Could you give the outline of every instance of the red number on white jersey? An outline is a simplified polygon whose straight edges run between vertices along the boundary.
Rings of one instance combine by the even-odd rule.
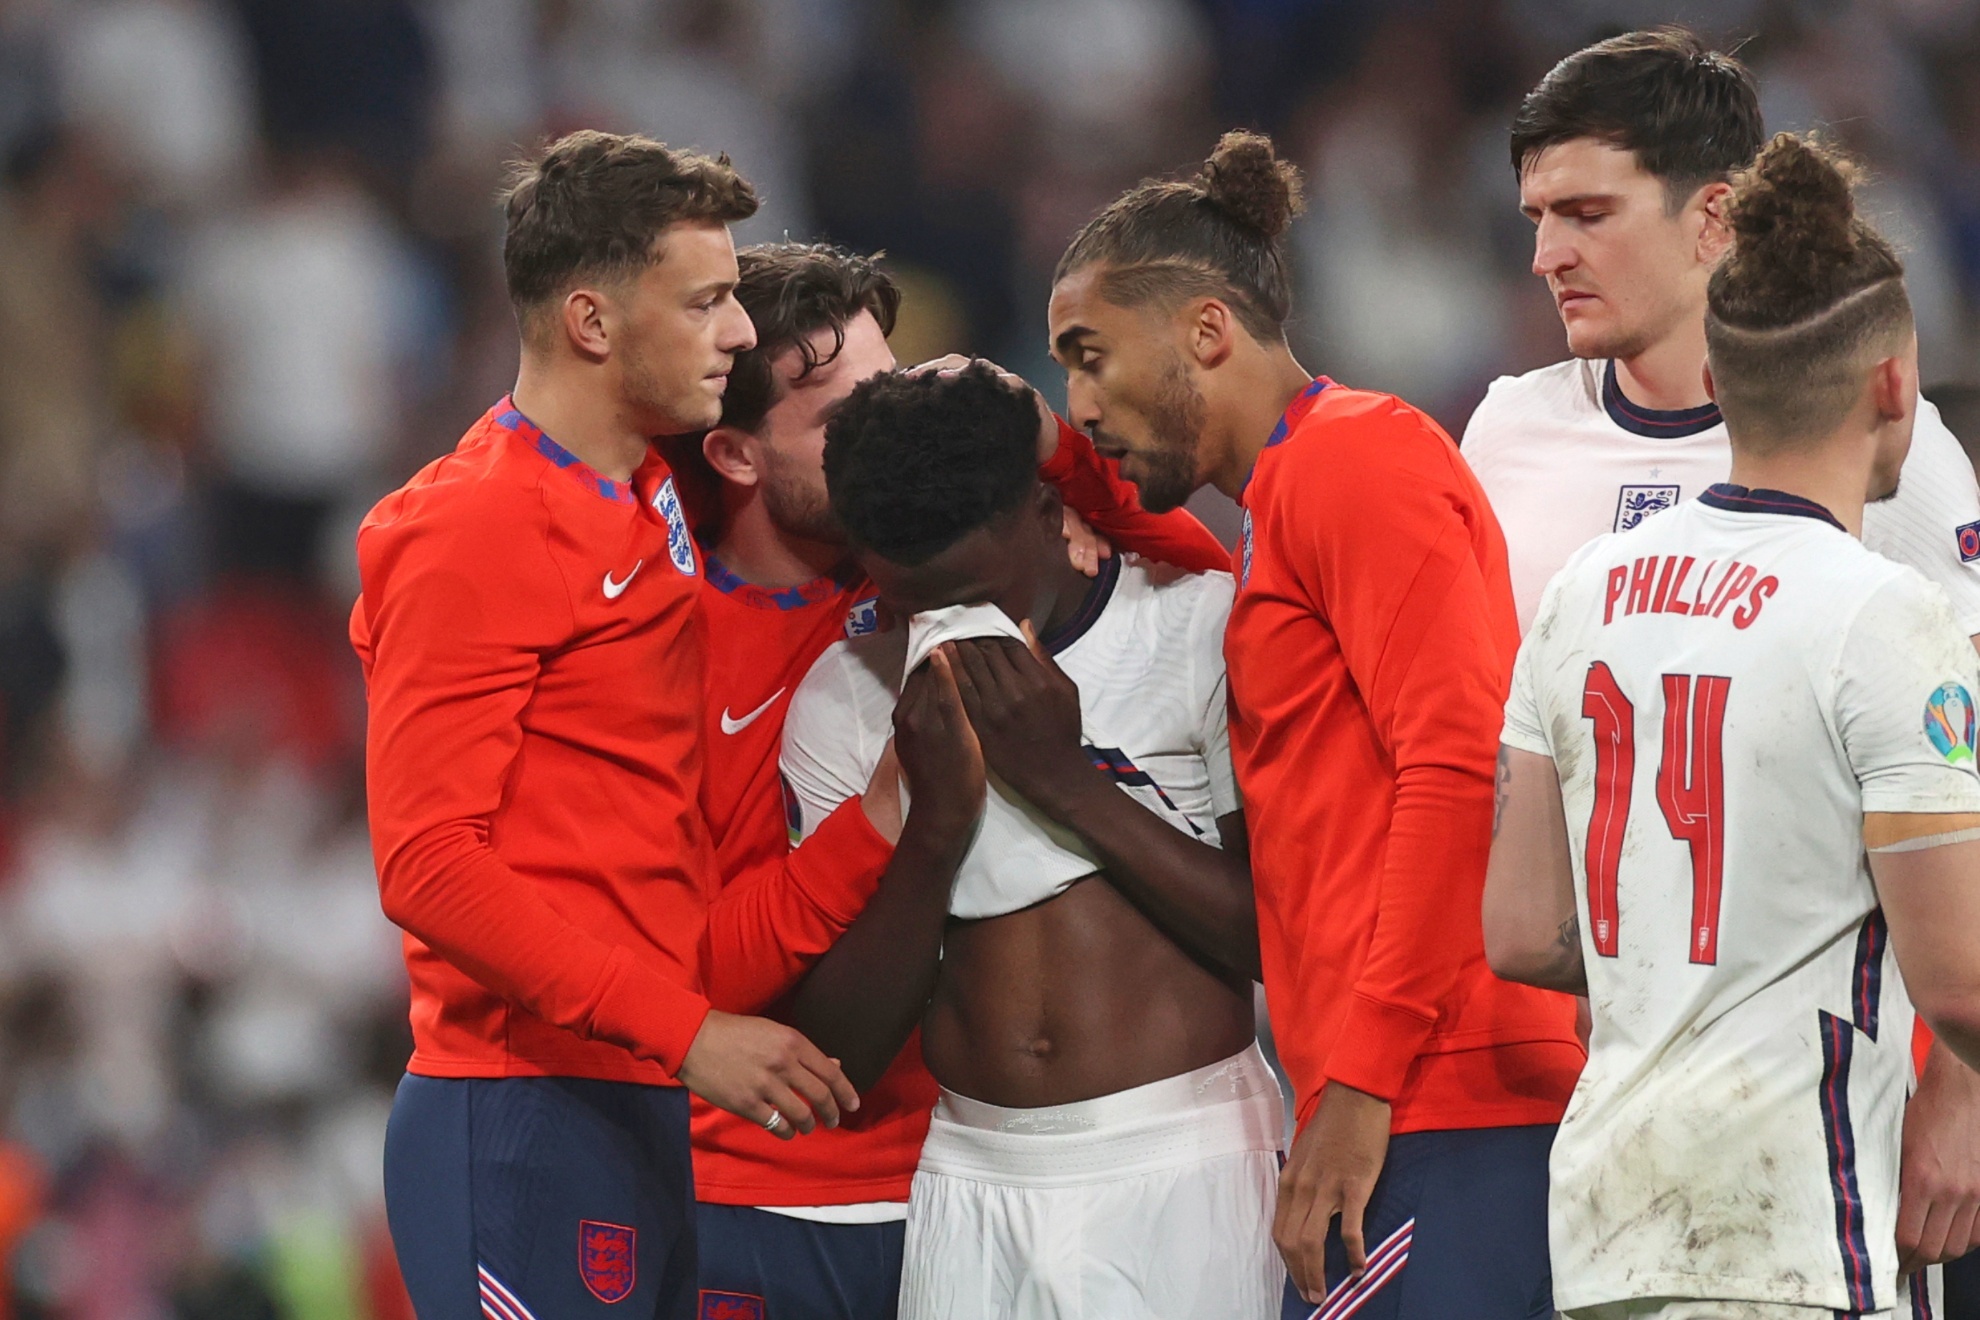
[[[1723,731],[1729,677],[1666,674],[1662,677],[1665,702],[1662,755],[1657,777],[1657,798],[1673,838],[1688,844],[1692,862],[1693,894],[1689,954],[1691,963],[1715,964],[1723,878],[1725,837],[1724,808]],[[1618,883],[1622,849],[1633,790],[1635,738],[1634,709],[1605,662],[1590,665],[1584,689],[1583,716],[1592,721],[1596,755],[1595,798],[1588,827],[1585,850],[1591,934],[1597,955],[1615,957],[1618,949]]]
[[[1634,709],[1605,663],[1597,661],[1590,666],[1584,691],[1583,716],[1593,721],[1596,757],[1595,801],[1588,827],[1585,852],[1591,932],[1598,955],[1612,957],[1617,955],[1617,892],[1620,861],[1632,795],[1635,744]]]
[[[1724,857],[1725,831],[1722,736],[1729,677],[1663,675],[1665,706],[1663,753],[1657,784],[1658,800],[1673,837],[1689,844],[1693,870],[1693,896],[1690,962],[1715,964]]]

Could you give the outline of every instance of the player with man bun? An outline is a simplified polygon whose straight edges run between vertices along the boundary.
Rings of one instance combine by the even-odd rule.
[[[1574,1320],[1811,1320],[1832,1315],[1928,1314],[1899,1280],[1898,1191],[1913,1004],[1965,1064],[1980,1063],[1980,783],[1974,767],[1977,657],[1942,588],[1863,546],[1866,507],[1895,493],[1918,419],[1916,339],[1899,259],[1854,210],[1851,170],[1812,140],[1778,135],[1726,198],[1732,253],[1709,279],[1706,378],[1730,432],[1731,476],[1684,505],[1584,546],[1546,588],[1517,665],[1502,738],[1499,815],[1484,908],[1487,955],[1502,976],[1590,996],[1591,1055],[1553,1149],[1550,1230],[1556,1302]]]
[[[808,835],[877,765],[892,726],[943,703],[982,753],[976,780],[983,820],[965,846],[919,849],[920,885],[887,884],[800,988],[793,1018],[861,1080],[885,1066],[919,1022],[922,1054],[941,1088],[912,1177],[899,1299],[902,1320],[989,1320],[1077,1315],[1266,1320],[1276,1313],[1284,1274],[1267,1234],[1284,1115],[1282,1093],[1254,1042],[1255,919],[1228,754],[1220,638],[1232,587],[1228,573],[1189,574],[1123,555],[1090,580],[1065,560],[1059,492],[1039,480],[1037,406],[981,363],[958,371],[879,376],[855,390],[827,427],[826,472],[833,507],[900,628],[835,644],[813,667],[792,702],[782,764],[796,799],[794,821]]]
[[[1498,981],[1485,966],[1476,910],[1488,849],[1493,754],[1517,635],[1501,534],[1483,493],[1445,432],[1405,401],[1313,378],[1291,354],[1283,331],[1292,303],[1282,235],[1299,207],[1298,176],[1260,135],[1228,133],[1194,179],[1143,184],[1117,200],[1079,232],[1058,266],[1049,312],[1053,353],[1068,371],[1069,414],[1160,509],[1212,483],[1246,509],[1227,637],[1232,750],[1249,826],[1263,973],[1278,1046],[1296,1092],[1300,1129],[1281,1179],[1274,1234],[1292,1275],[1285,1315],[1515,1319],[1549,1312],[1545,1226],[1547,1148],[1583,1059],[1569,998]]]

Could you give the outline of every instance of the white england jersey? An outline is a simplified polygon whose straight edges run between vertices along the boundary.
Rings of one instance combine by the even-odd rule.
[[[1227,573],[1190,574],[1129,555],[1108,559],[1077,618],[1040,641],[1077,686],[1086,730],[1104,729],[1118,745],[1086,747],[1089,757],[1125,790],[1166,819],[1190,829],[1210,844],[1220,844],[1215,820],[1241,807],[1229,753],[1222,637],[1235,589]],[[865,791],[889,738],[908,645],[907,629],[899,628],[835,643],[816,662],[792,698],[785,726],[781,767],[794,837],[808,837],[834,808]],[[1062,885],[1049,885],[1038,897],[1048,897]],[[959,915],[984,915],[957,904]]]
[[[1938,586],[1866,549],[1814,503],[1727,485],[1578,552],[1548,588],[1515,668],[1503,742],[1553,759],[1561,777],[1593,1022],[1590,1055],[1552,1150],[1550,1236],[1556,1302],[1563,1310],[1655,1296],[1763,1301],[1856,1312],[1894,1304],[1900,1126],[1910,1073],[1911,1007],[1896,973],[1860,835],[1864,812],[1980,812],[1973,748],[1980,661]]]
[[[1613,362],[1572,359],[1516,377],[1497,379],[1466,427],[1461,451],[1489,496],[1507,541],[1512,584],[1522,634],[1530,627],[1544,587],[1575,550],[1602,533],[1624,531],[1728,478],[1731,462],[1730,442],[1716,405],[1679,411],[1653,411],[1631,404],[1617,388]],[[1920,398],[1912,446],[1896,498],[1866,509],[1863,540],[1872,550],[1916,569],[1945,589],[1963,632],[1980,635],[1980,490],[1965,454],[1930,402]]]

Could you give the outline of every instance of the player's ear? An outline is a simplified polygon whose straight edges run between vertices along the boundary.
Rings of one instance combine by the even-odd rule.
[[[1915,358],[1892,356],[1879,361],[1873,369],[1871,380],[1872,400],[1880,421],[1899,422],[1914,408],[1917,391]]]
[[[702,439],[702,453],[709,465],[722,480],[742,486],[753,486],[759,482],[762,473],[755,459],[752,437],[734,427],[718,426],[708,432]]]
[[[1702,379],[1703,387],[1709,399],[1716,402],[1717,398],[1715,383],[1709,359],[1702,366]]]
[[[607,323],[609,315],[603,296],[594,289],[574,289],[565,296],[558,310],[562,332],[573,349],[581,356],[594,361],[602,361],[609,356],[610,338]]]
[[[1048,482],[1039,481],[1033,499],[1033,508],[1040,522],[1047,527],[1055,538],[1061,535],[1063,528],[1063,499],[1057,487]]]
[[[1235,336],[1244,331],[1231,309],[1222,299],[1207,297],[1193,300],[1185,305],[1183,313],[1186,352],[1201,368],[1214,368],[1228,359],[1235,347]]]
[[[1691,204],[1698,209],[1700,220],[1696,243],[1698,260],[1708,267],[1716,265],[1730,249],[1733,237],[1730,219],[1730,210],[1733,193],[1731,185],[1720,180],[1703,186]]]

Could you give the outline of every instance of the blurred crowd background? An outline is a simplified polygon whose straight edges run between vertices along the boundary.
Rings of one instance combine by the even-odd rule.
[[[824,237],[887,256],[907,295],[894,347],[904,362],[958,349],[996,357],[1059,394],[1042,341],[1049,272],[1073,229],[1126,184],[1197,162],[1225,126],[1266,127],[1310,174],[1311,209],[1292,237],[1303,292],[1295,345],[1310,368],[1412,397],[1457,434],[1490,378],[1561,357],[1561,333],[1531,260],[1504,140],[1515,101],[1558,58],[1591,39],[1650,22],[1684,19],[1741,48],[1760,73],[1771,128],[1825,126],[1874,165],[1874,206],[1906,244],[1928,380],[1980,378],[1980,9],[1975,0],[1666,0],[75,0],[0,0],[0,1317],[396,1319],[408,1315],[382,1226],[378,1160],[391,1090],[409,1049],[397,938],[378,913],[363,818],[360,681],[342,631],[356,589],[350,538],[368,504],[454,440],[511,383],[517,348],[499,273],[501,164],[547,134],[593,125],[729,152],[765,198],[738,240]]]

